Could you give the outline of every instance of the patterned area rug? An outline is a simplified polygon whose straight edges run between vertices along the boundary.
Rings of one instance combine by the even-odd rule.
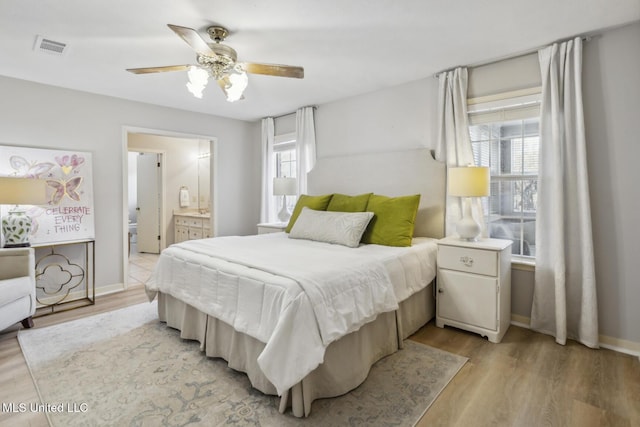
[[[158,322],[155,303],[138,305],[41,329],[21,330],[18,338],[43,402],[14,402],[27,404],[27,410],[46,411],[53,426],[182,426],[186,425],[325,426],[363,425],[370,426],[409,426],[415,423],[468,359],[407,340],[404,349],[383,359],[374,365],[368,378],[360,387],[341,397],[317,400],[313,404],[311,416],[305,419],[294,418],[290,413],[280,414],[278,410],[279,397],[265,395],[251,387],[246,375],[228,368],[224,360],[205,357],[197,342],[181,340],[178,332]]]

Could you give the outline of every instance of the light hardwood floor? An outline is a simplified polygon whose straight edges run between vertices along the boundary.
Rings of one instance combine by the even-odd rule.
[[[512,325],[500,344],[493,344],[474,334],[448,328],[440,329],[431,322],[411,338],[415,340],[454,353],[468,357],[469,360],[424,416],[417,426],[640,426],[640,362],[638,358],[604,349],[594,350],[572,341],[565,346],[556,345],[554,338]]]
[[[411,339],[454,353],[468,357],[469,361],[441,394],[417,425],[421,427],[430,426],[640,426],[640,363],[638,358],[603,349],[593,350],[571,341],[566,347],[555,344],[554,339],[522,328],[511,326],[501,344],[493,344],[477,335],[451,328],[439,329],[431,322],[414,335]],[[16,338],[16,330],[0,334],[0,402],[38,402],[38,397]],[[147,301],[142,286],[135,286],[127,291],[98,298],[96,305],[36,319],[36,327],[42,327]],[[0,413],[0,426],[47,426],[47,421],[41,413],[30,414]]]

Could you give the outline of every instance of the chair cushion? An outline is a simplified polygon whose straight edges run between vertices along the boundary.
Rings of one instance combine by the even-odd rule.
[[[36,292],[35,291],[35,287],[29,276],[20,277],[11,279],[0,280],[0,307]]]
[[[4,248],[0,250],[0,280],[10,279],[16,277],[28,276],[34,269],[33,248]]]

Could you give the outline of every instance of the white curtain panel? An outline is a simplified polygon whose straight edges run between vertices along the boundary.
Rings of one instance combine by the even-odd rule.
[[[314,167],[316,160],[316,146],[314,116],[314,107],[304,107],[296,110],[296,149],[297,171],[298,194],[305,194],[307,191],[307,173]]]
[[[467,109],[467,96],[468,76],[467,69],[462,67],[439,74],[438,109],[438,137],[436,151],[436,159],[445,163],[449,167],[474,165],[474,161],[469,134],[469,125]],[[455,234],[455,226],[462,216],[462,207],[461,198],[457,197],[447,196],[446,207],[445,234],[449,236]],[[480,198],[474,198],[472,204],[472,215],[482,227],[482,236],[487,236],[487,229],[483,216],[482,204]]]
[[[542,96],[540,130],[540,163],[538,190],[538,204],[536,222],[536,261],[534,294],[530,326],[535,330],[555,336],[557,343],[565,345],[567,338],[574,339],[590,347],[597,348],[599,344],[596,290],[585,138],[581,87],[582,51],[582,42],[579,37],[574,40],[550,46],[539,51],[539,59],[542,78]]]
[[[261,198],[261,204],[260,223],[276,222],[276,205],[273,193],[273,179],[274,175],[273,164],[273,148],[275,136],[274,119],[270,117],[262,119],[261,149],[262,153],[262,175]]]

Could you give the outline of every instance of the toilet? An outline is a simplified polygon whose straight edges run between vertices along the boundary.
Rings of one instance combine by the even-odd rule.
[[[137,240],[137,223],[131,223],[130,221],[129,226],[129,231],[130,239],[130,243],[135,243]]]

